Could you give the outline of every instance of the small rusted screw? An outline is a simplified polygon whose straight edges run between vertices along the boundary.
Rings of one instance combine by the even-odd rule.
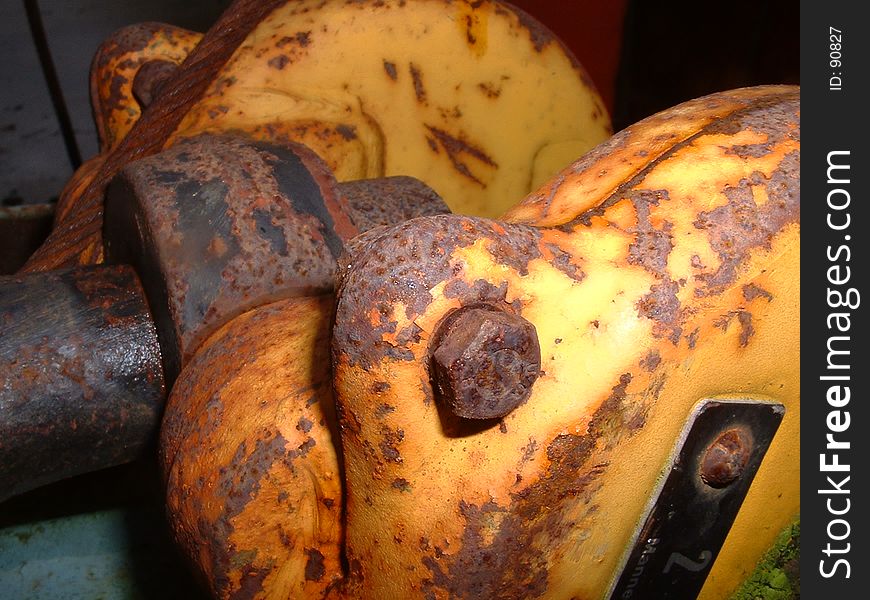
[[[741,476],[747,464],[752,448],[752,443],[747,434],[737,429],[731,429],[722,433],[708,448],[701,462],[700,475],[705,484],[713,488],[720,489],[728,486]]]
[[[160,88],[165,81],[179,69],[178,65],[173,62],[157,59],[143,63],[135,74],[132,87],[132,92],[135,98],[143,110],[156,98],[160,91]]]
[[[507,415],[528,399],[533,385],[540,373],[541,362],[539,341],[534,325],[519,316],[488,307],[475,306],[460,309],[448,317],[436,333],[432,355],[433,379],[438,396],[456,416],[469,419],[494,419]]]

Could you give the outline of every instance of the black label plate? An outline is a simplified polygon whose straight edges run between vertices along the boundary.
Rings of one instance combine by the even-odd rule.
[[[694,409],[680,436],[668,467],[651,497],[651,503],[608,595],[609,600],[648,599],[693,599],[697,597],[721,548],[763,458],[783,418],[785,410],[781,404],[765,401],[724,399],[702,400]]]

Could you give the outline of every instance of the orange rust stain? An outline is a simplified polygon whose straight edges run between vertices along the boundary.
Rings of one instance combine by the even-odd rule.
[[[460,33],[466,40],[469,47],[476,56],[481,57],[486,53],[488,45],[488,19],[491,6],[487,3],[464,0],[456,3],[457,14],[455,20]]]

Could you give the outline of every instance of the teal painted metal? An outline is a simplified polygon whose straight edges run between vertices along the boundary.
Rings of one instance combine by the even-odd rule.
[[[153,467],[135,464],[116,468],[47,486],[0,504],[0,600],[147,600],[156,599],[203,600],[207,597],[194,581],[191,571],[172,541],[164,514],[162,495],[153,475]]]
[[[129,511],[116,509],[14,526],[0,531],[0,589],[4,598],[30,598],[34,600],[63,598],[89,600],[138,597],[136,590],[136,578],[131,563],[136,550],[126,530]]]

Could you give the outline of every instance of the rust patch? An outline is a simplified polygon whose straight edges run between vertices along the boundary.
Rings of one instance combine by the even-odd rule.
[[[478,89],[480,89],[485,96],[491,99],[496,99],[500,96],[501,92],[501,88],[497,87],[493,84],[488,82],[483,82],[478,84]]]
[[[648,354],[641,360],[640,365],[645,371],[651,372],[655,370],[661,362],[661,357],[660,353],[656,350],[650,350]]]
[[[273,571],[274,567],[257,568],[249,567],[242,573],[240,580],[238,589],[228,597],[232,600],[246,600],[257,597],[263,590],[263,584],[266,577]]]
[[[391,484],[392,488],[396,489],[402,492],[410,492],[412,489],[410,482],[403,478],[395,478]]]
[[[307,558],[305,567],[304,576],[306,581],[321,581],[325,573],[324,556],[317,548],[305,548],[305,554]]]
[[[729,203],[710,211],[700,213],[694,224],[696,228],[707,232],[711,247],[719,255],[720,263],[716,271],[696,274],[694,278],[705,286],[695,290],[698,297],[719,294],[736,281],[739,266],[746,260],[753,249],[770,247],[771,239],[788,224],[799,222],[800,208],[799,175],[800,171],[799,151],[787,154],[769,180],[757,173],[742,181],[736,186],[729,186],[723,191]],[[765,186],[769,200],[760,207],[755,202],[751,186]]]
[[[260,487],[260,481],[268,472],[275,461],[284,458],[287,440],[278,432],[274,437],[267,439],[258,439],[253,450],[249,454],[245,441],[241,442],[228,466],[222,467],[219,472],[218,487],[220,494],[225,500],[226,509],[220,516],[221,526],[227,533],[220,538],[227,539],[232,528],[231,519],[240,514],[256,494]]]
[[[381,394],[390,388],[390,384],[386,382],[380,381],[375,381],[371,387],[371,391],[376,394]]]
[[[283,48],[292,45],[297,45],[304,48],[310,45],[311,41],[311,31],[301,31],[292,36],[285,36],[276,42],[276,46],[279,48]]]
[[[752,314],[747,311],[740,311],[737,316],[741,329],[739,339],[741,347],[746,347],[755,332],[752,320],[753,320]]]
[[[352,223],[362,232],[381,226],[388,226],[422,216],[450,213],[450,209],[435,191],[418,179],[406,176],[394,176],[381,178],[338,183],[338,189],[342,207],[348,214]]]
[[[418,67],[411,63],[409,65],[409,70],[412,80],[415,95],[418,102],[422,104],[426,104],[426,93],[422,78],[422,74]]]
[[[123,102],[126,97],[123,91],[128,82],[127,78],[120,74],[116,74],[111,77],[109,89],[108,103],[119,105]]]
[[[738,109],[703,127],[687,138],[674,144],[659,156],[648,163],[632,177],[619,185],[610,196],[596,206],[582,213],[566,224],[559,226],[560,230],[571,231],[578,222],[588,226],[592,217],[603,215],[608,208],[625,197],[644,180],[651,171],[679,151],[695,143],[698,139],[711,134],[733,134],[747,127],[754,127],[757,132],[768,134],[770,142],[787,138],[799,139],[799,93],[795,91],[770,97],[764,100],[755,100],[744,108]],[[578,173],[589,170],[605,157],[625,147],[634,135],[634,127],[629,127],[616,134],[571,165],[571,172]],[[782,188],[780,195],[798,194],[798,202],[786,201],[790,208],[799,210],[799,152],[794,152],[786,158],[785,172],[778,176],[776,186]],[[783,114],[789,115],[785,122],[768,120],[765,113],[781,105],[789,107]],[[676,134],[661,134],[652,140],[658,143],[674,138]],[[717,103],[721,101],[714,96],[710,100]],[[636,126],[642,128],[643,121]],[[783,131],[777,128],[788,129]]]
[[[386,461],[398,464],[404,462],[398,449],[398,445],[404,440],[405,433],[402,429],[393,430],[385,426],[380,430],[383,438],[379,443],[381,454]]]
[[[316,442],[313,438],[309,438],[302,443],[295,449],[287,452],[287,461],[292,471],[293,469],[293,460],[300,457],[305,457],[316,444]]]
[[[108,188],[105,213],[106,255],[110,261],[132,264],[143,278],[164,352],[165,369],[170,382],[203,340],[225,322],[248,309],[279,299],[332,289],[337,257],[344,251],[344,241],[359,233],[336,198],[335,183],[325,165],[308,149],[298,145],[267,144],[233,137],[205,135],[181,141],[162,153],[133,163]]]
[[[751,302],[757,298],[763,298],[769,302],[773,301],[773,297],[771,293],[754,283],[743,285],[742,291],[743,297],[747,302]]]
[[[421,335],[423,331],[418,325],[412,323],[412,324],[397,333],[396,338],[397,343],[404,346],[410,344],[415,344],[421,341]]]
[[[458,119],[462,117],[462,111],[458,106],[454,106],[452,109],[443,107],[439,107],[438,111],[441,117],[446,121],[450,119]]]
[[[697,328],[691,332],[686,338],[689,349],[694,349],[696,345],[700,331],[700,328]]]
[[[218,471],[217,493],[224,501],[225,508],[215,522],[208,522],[202,517],[198,523],[198,529],[211,547],[210,556],[212,564],[206,571],[216,574],[213,589],[227,589],[229,585],[227,574],[248,554],[237,552],[235,546],[228,541],[234,529],[232,522],[233,518],[242,513],[250,501],[255,498],[260,488],[260,482],[266,477],[274,462],[285,459],[285,452],[286,439],[278,433],[273,437],[258,439],[250,454],[244,441],[239,444],[230,462]],[[265,573],[251,571],[247,586],[256,591],[257,585],[273,567],[268,567]]]
[[[516,15],[522,28],[526,30],[535,49],[539,53],[549,44],[555,40],[554,34],[539,21],[523,10],[515,6],[509,7]],[[571,56],[570,51],[565,53]]]
[[[432,378],[439,398],[455,416],[471,419],[491,419],[503,417],[525,402],[531,394],[532,385],[539,375],[541,362],[539,342],[533,325],[518,315],[493,309],[487,306],[466,306],[452,313],[439,327],[434,338],[431,351]]]
[[[510,506],[501,506],[492,501],[477,505],[460,501],[457,514],[466,521],[461,548],[454,555],[436,551],[421,560],[432,575],[422,583],[427,597],[435,597],[436,588],[447,592],[451,598],[477,598],[510,599],[539,597],[548,590],[548,558],[552,541],[560,539],[578,525],[563,518],[563,511],[577,502],[587,501],[607,464],[588,464],[599,437],[604,437],[613,445],[624,432],[626,388],[631,379],[630,374],[623,374],[609,397],[595,413],[587,435],[562,434],[556,437],[547,447],[547,457],[550,462],[545,473],[535,484],[512,494]],[[428,547],[420,549],[428,553]]]
[[[766,136],[766,141],[754,144],[737,144],[726,149],[726,153],[738,156],[742,158],[760,158],[770,153],[776,145],[786,138],[800,142],[799,115],[799,98],[793,98],[787,101],[772,101],[760,102],[756,105],[764,111],[747,112],[738,121],[725,122],[712,128],[712,132],[732,135],[744,130],[750,130]]]
[[[494,307],[503,307],[507,305],[506,298],[508,289],[507,282],[502,282],[498,287],[487,280],[479,279],[475,281],[470,285],[461,279],[454,279],[444,287],[444,295],[448,298],[458,298],[463,300],[463,304],[477,304],[488,305]]]
[[[54,481],[128,462],[140,456],[151,443],[159,425],[166,395],[156,333],[138,277],[130,266],[101,266],[0,277],[0,463],[0,501]]]
[[[339,298],[333,346],[352,364],[368,367],[387,356],[407,356],[407,348],[399,348],[382,336],[387,333],[396,333],[396,323],[392,316],[392,306],[403,305],[407,319],[412,321],[428,307],[432,300],[431,289],[446,281],[450,295],[465,304],[480,302],[482,296],[489,300],[494,295],[504,297],[497,287],[487,282],[474,286],[458,283],[461,266],[454,264],[453,252],[457,249],[469,246],[482,239],[487,239],[487,248],[493,258],[520,273],[528,273],[528,262],[540,256],[538,245],[541,231],[529,226],[500,224],[486,219],[448,215],[437,215],[417,218],[386,230],[363,235],[364,240],[354,243],[354,267],[341,270]]]
[[[711,443],[704,455],[699,466],[699,474],[704,483],[715,489],[720,489],[728,486],[740,477],[744,471],[752,451],[753,442],[751,434],[741,427],[727,430]]]
[[[341,124],[336,126],[335,130],[343,139],[347,141],[351,141],[357,138],[356,127],[349,125]]]
[[[635,240],[629,245],[628,264],[641,266],[646,270],[656,275],[660,279],[667,278],[667,265],[669,254],[673,248],[672,233],[673,226],[670,222],[664,221],[661,229],[654,228],[650,220],[651,206],[659,206],[661,202],[669,200],[668,190],[638,190],[632,192],[629,197],[635,209],[637,217],[637,225],[632,231],[635,235]]]
[[[198,36],[192,32],[159,23],[143,23],[121,28],[101,43],[95,54],[91,70],[92,84],[92,98],[100,137],[101,149],[105,150],[118,141],[115,137],[117,131],[111,126],[122,118],[126,120],[125,125],[129,125],[137,117],[128,114],[130,98],[125,87],[129,79],[120,73],[132,76],[133,72],[148,59],[161,55],[174,54],[173,50],[162,52],[159,44],[166,41],[174,48],[182,49],[193,46]]]
[[[536,440],[532,438],[529,438],[529,443],[523,447],[523,454],[520,460],[521,465],[526,463],[530,461],[533,457],[538,448]]]
[[[452,136],[446,132],[436,127],[429,125],[425,125],[428,130],[444,150],[456,171],[482,187],[486,187],[482,180],[473,174],[470,168],[460,157],[466,155],[477,160],[486,165],[498,169],[498,165],[482,150],[459,138]]]
[[[741,347],[746,347],[755,332],[753,324],[752,314],[748,311],[740,309],[731,311],[717,318],[714,322],[714,326],[723,330],[727,331],[733,319],[736,318],[740,327],[739,341]]]
[[[270,59],[267,63],[270,67],[279,70],[283,70],[286,65],[290,62],[290,58],[288,56],[281,54]]]
[[[550,264],[576,282],[580,282],[585,279],[586,273],[578,266],[573,261],[573,256],[554,243],[549,243],[544,246],[548,252],[552,254],[552,258],[550,260]]]
[[[134,78],[132,88],[132,92],[134,97],[142,108],[147,107],[159,94],[163,83],[173,76],[179,67],[176,63],[164,60],[152,60],[146,62],[139,67]]]
[[[627,418],[626,395],[627,388],[634,377],[629,373],[623,373],[620,377],[618,383],[612,388],[610,396],[604,401],[593,417],[590,427],[590,431],[594,432],[595,437],[605,434],[609,436],[619,435],[627,421],[632,419]]]
[[[396,81],[398,76],[396,65],[395,63],[387,61],[388,60],[383,60],[383,66],[385,71],[387,75],[391,80]]]
[[[683,311],[677,295],[679,284],[666,277],[662,283],[652,285],[648,294],[638,301],[637,306],[638,314],[643,317],[651,319],[655,322],[653,328],[653,336],[660,338],[668,338],[675,346],[682,334],[681,320]]]

